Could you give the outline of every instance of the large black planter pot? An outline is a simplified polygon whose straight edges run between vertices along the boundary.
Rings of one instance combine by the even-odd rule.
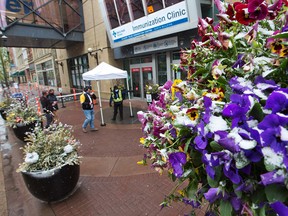
[[[60,201],[66,198],[73,193],[78,181],[80,173],[80,165],[65,165],[61,168],[57,168],[52,170],[46,171],[40,172],[42,171],[36,172],[22,172],[23,179],[30,193],[37,198],[43,201],[49,202]]]
[[[17,124],[16,128],[13,127],[13,130],[16,137],[22,141],[25,142],[26,134],[24,133],[28,132],[32,132],[35,127],[37,123],[39,124],[39,122],[34,122],[26,125]]]
[[[6,109],[0,109],[0,113],[2,118],[5,120],[6,120],[6,112],[5,114]]]

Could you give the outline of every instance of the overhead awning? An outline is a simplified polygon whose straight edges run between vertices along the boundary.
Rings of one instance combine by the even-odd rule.
[[[14,72],[12,75],[11,73],[11,77],[14,77],[25,76],[25,71],[23,70],[24,71],[20,71]]]

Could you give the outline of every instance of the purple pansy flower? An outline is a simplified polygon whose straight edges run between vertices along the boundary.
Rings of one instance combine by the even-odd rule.
[[[279,201],[277,201],[269,205],[275,210],[275,212],[280,216],[287,216],[288,208],[286,205]]]
[[[262,184],[266,186],[266,185],[280,183],[284,183],[285,177],[284,173],[282,173],[284,172],[280,170],[276,171],[277,170],[273,171],[260,175]]]
[[[218,199],[220,199],[224,197],[223,194],[223,192],[218,188],[211,188],[205,193],[204,194],[205,199],[209,201],[211,203],[215,202]]]
[[[170,162],[174,172],[174,175],[178,178],[182,177],[183,173],[183,165],[185,165],[187,161],[186,158],[186,154],[183,152],[174,152],[169,155],[169,162]]]
[[[269,96],[266,102],[265,108],[267,109],[271,109],[273,114],[274,113],[275,113],[287,110],[288,108],[288,94],[284,92],[280,91],[273,91]]]
[[[199,208],[200,206],[200,202],[192,199],[183,198],[182,200],[185,204],[190,205],[194,208]]]
[[[238,68],[240,68],[244,66],[245,65],[245,61],[243,61],[243,58],[244,54],[240,54],[237,56],[237,60],[232,66],[233,69]]]

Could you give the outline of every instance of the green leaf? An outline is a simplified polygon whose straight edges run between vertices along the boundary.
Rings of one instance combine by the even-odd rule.
[[[188,187],[186,189],[187,196],[190,200],[191,199],[195,198],[195,195],[198,189],[198,182],[194,180],[195,181],[191,180],[193,181],[190,181]]]
[[[265,202],[266,200],[265,192],[264,187],[258,187],[256,191],[255,190],[251,196],[251,199],[253,203],[258,203]]]
[[[223,149],[223,147],[219,145],[216,141],[213,141],[209,143],[212,149],[216,151],[222,151]]]
[[[215,176],[214,179],[210,178],[208,174],[207,176],[207,180],[210,187],[217,187],[219,186],[219,182],[221,178],[222,171],[222,167],[220,166],[216,167],[214,167],[215,172]]]
[[[228,83],[226,79],[224,78],[226,77],[220,76],[219,76],[217,80],[218,84],[219,82],[220,84],[225,86],[229,84]]]
[[[189,151],[188,150],[188,148],[191,142],[192,138],[192,137],[188,139],[185,144],[184,151],[185,152]]]
[[[264,116],[264,114],[262,110],[261,105],[259,103],[255,103],[249,114],[251,115],[249,116],[253,116],[256,120],[260,121],[259,122],[263,120]]]
[[[287,189],[283,186],[279,184],[272,184],[265,187],[265,193],[268,200],[270,202],[280,201],[283,202],[287,201],[288,196],[288,192]]]
[[[198,75],[202,75],[203,77],[203,74],[206,74],[210,72],[208,70],[204,68],[201,68],[198,70],[193,74],[192,75],[191,77],[197,77]]]
[[[231,216],[232,214],[232,206],[229,201],[227,201],[221,200],[220,205],[220,215],[227,216]]]
[[[207,177],[207,179],[209,186],[215,188],[219,186],[217,185],[219,185],[217,180],[215,179],[210,178],[208,174]]]
[[[282,32],[284,33],[280,33],[276,35],[271,36],[271,38],[288,38],[288,32]]]
[[[266,214],[265,211],[266,213],[265,209],[265,205],[260,209],[259,214],[259,216],[266,216]]]

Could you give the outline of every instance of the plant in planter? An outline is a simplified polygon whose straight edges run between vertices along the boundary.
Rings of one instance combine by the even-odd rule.
[[[42,117],[41,115],[37,113],[37,106],[32,103],[28,104],[27,105],[24,101],[14,100],[13,99],[13,103],[11,103],[10,107],[6,112],[6,125],[12,127],[13,130],[17,138],[18,138],[23,141],[25,140],[25,133],[33,130],[34,127],[38,124],[42,124]]]
[[[148,158],[152,161],[152,167],[161,173],[166,169],[170,178],[177,183],[175,189],[165,199],[161,206],[167,206],[173,201],[181,201],[195,208],[206,207],[206,215],[287,215],[288,209],[288,191],[287,187],[288,177],[288,150],[288,90],[287,86],[288,50],[288,26],[287,1],[277,0],[270,4],[265,1],[251,0],[230,4],[215,0],[216,5],[219,11],[219,23],[214,24],[212,19],[199,19],[199,33],[201,41],[193,40],[190,50],[182,50],[181,68],[187,71],[187,80],[168,81],[165,85],[160,88],[159,101],[153,101],[146,112],[138,112],[138,117],[142,124],[143,136],[140,141],[147,150],[144,161]]]
[[[10,107],[13,102],[14,99],[13,99],[9,97],[5,97],[0,103],[0,113],[3,119],[6,120],[6,112]]]
[[[146,96],[146,97],[148,104],[152,102],[152,100],[154,100],[158,99],[158,95],[160,91],[159,90],[159,85],[157,84],[148,84],[145,86]]]
[[[62,200],[71,194],[74,190],[78,181],[80,173],[80,156],[78,155],[78,151],[80,144],[74,137],[72,134],[72,126],[60,124],[52,126],[44,130],[40,127],[36,127],[33,132],[28,132],[26,140],[26,145],[22,147],[24,155],[24,161],[20,165],[16,172],[21,172],[28,190],[38,199],[49,202]]]

